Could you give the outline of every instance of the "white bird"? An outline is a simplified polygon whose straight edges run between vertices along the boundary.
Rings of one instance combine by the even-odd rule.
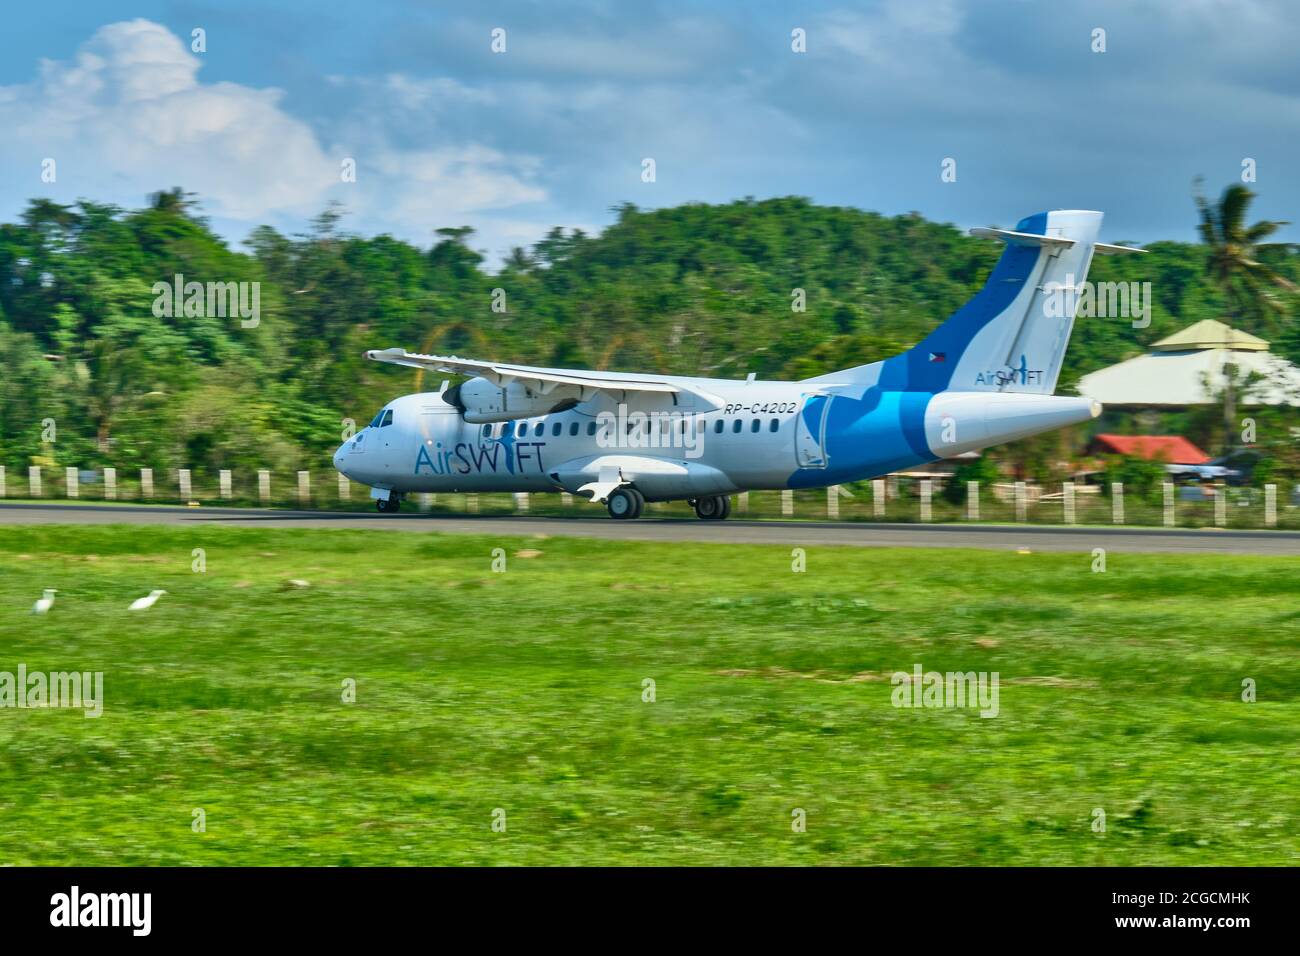
[[[43,597],[35,602],[32,609],[32,613],[37,614],[45,614],[50,610],[54,602],[54,594],[57,593],[57,589],[48,588],[44,590]]]
[[[152,590],[149,595],[137,599],[131,603],[128,610],[135,611],[140,611],[148,609],[157,601],[160,596],[167,593],[165,590]]]

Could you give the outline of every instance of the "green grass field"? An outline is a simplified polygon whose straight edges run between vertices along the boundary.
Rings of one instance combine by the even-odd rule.
[[[104,714],[93,720],[74,710],[0,708],[0,864],[1085,864],[1296,864],[1300,846],[1300,561],[1282,558],[1110,555],[1105,573],[1092,573],[1092,555],[814,548],[797,574],[788,547],[656,544],[355,531],[140,527],[0,527],[0,671],[104,671]],[[975,709],[902,709],[891,705],[891,673],[925,670],[1000,672],[1000,715],[983,720]],[[126,604],[156,587],[169,591],[151,611],[129,614]],[[61,589],[49,616],[28,614],[43,586]],[[1257,703],[1241,702],[1243,677],[1257,681]],[[192,548],[205,549],[206,572],[192,572]],[[494,573],[492,549],[505,548],[508,570]],[[1094,808],[1106,811],[1106,833],[1092,831]],[[806,811],[806,833],[791,829],[794,809]],[[356,702],[342,701],[344,679],[356,680]],[[196,808],[206,812],[206,833],[191,828]],[[655,701],[643,701],[644,679],[655,681]],[[505,811],[505,833],[492,829],[496,809]]]

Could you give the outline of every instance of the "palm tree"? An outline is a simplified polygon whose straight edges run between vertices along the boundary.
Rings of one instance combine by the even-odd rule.
[[[1201,181],[1198,177],[1195,188],[1195,199],[1200,217],[1198,229],[1203,242],[1209,247],[1207,270],[1211,279],[1223,291],[1229,314],[1229,325],[1235,328],[1248,319],[1254,324],[1273,326],[1276,317],[1286,312],[1286,305],[1273,291],[1280,288],[1293,293],[1298,287],[1260,261],[1259,253],[1266,250],[1290,248],[1290,243],[1266,243],[1262,241],[1289,223],[1282,221],[1260,221],[1250,226],[1246,226],[1246,212],[1256,193],[1241,184],[1232,184],[1224,190],[1217,204],[1210,203],[1200,190]],[[1235,398],[1237,370],[1230,362],[1224,365],[1224,452],[1230,451],[1235,428],[1236,406]]]

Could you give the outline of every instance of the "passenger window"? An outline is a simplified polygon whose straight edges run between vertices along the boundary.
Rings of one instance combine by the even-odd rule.
[[[560,421],[556,421],[553,425],[552,430],[552,436],[557,437],[561,435],[563,429],[563,425]]]
[[[737,419],[733,421],[733,432],[737,433],[741,432],[743,425],[741,420]]]
[[[715,421],[714,428],[715,434],[720,434],[723,432],[725,423],[720,417],[719,419]]]
[[[758,419],[753,419],[751,423],[751,432],[756,433],[761,430],[761,421]]]
[[[391,408],[385,411],[380,427],[384,427],[392,424],[393,420],[393,412]]]
[[[778,431],[780,424],[779,419],[774,418],[770,420],[769,431],[774,433]]]
[[[534,437],[540,437],[543,435],[545,426],[544,423],[539,421],[535,424],[534,429]]]
[[[596,432],[597,423],[593,420],[587,424],[587,436],[594,436]]]
[[[516,428],[516,437],[521,438],[526,436],[528,426],[526,422],[519,422]]]
[[[490,436],[491,428],[491,424],[484,424],[481,428],[481,438],[487,438]]]

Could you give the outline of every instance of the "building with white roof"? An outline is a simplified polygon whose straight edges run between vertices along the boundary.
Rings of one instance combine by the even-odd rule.
[[[1080,380],[1079,393],[1106,406],[1177,407],[1217,403],[1226,383],[1225,366],[1235,366],[1238,383],[1246,373],[1254,373],[1236,397],[1239,405],[1282,404],[1300,405],[1300,368],[1268,351],[1269,342],[1214,320],[1204,320],[1153,344],[1149,353],[1091,373]]]

